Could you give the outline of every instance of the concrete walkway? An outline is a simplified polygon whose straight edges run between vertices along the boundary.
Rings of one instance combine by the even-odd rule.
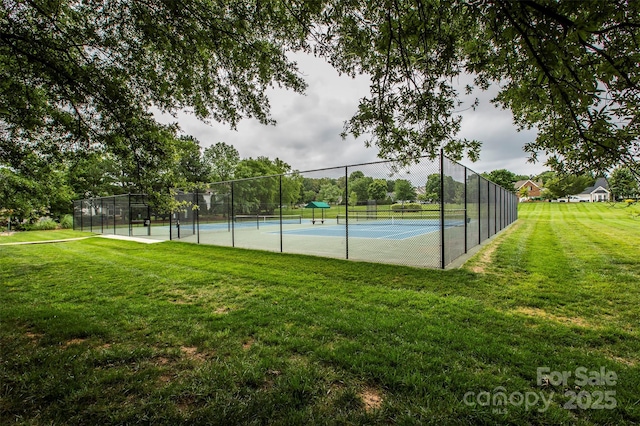
[[[110,239],[122,240],[127,241],[131,241],[146,244],[151,244],[163,242],[162,240],[156,240],[138,237],[134,237],[117,235],[112,235],[109,234],[105,235],[97,235],[98,237]]]
[[[15,242],[5,243],[1,243],[0,246],[17,245],[41,244],[54,243],[66,242],[73,241],[82,240],[90,238],[93,238],[93,236],[89,236],[91,237],[84,237],[64,239],[51,240],[31,241]]]
[[[82,240],[96,237],[128,241],[136,242],[146,244],[152,244],[162,242],[162,240],[155,240],[136,237],[123,236],[117,235],[96,235],[94,236],[52,240],[30,241],[16,242],[4,243],[0,243],[0,246],[19,245],[41,244],[56,243],[68,242]]]

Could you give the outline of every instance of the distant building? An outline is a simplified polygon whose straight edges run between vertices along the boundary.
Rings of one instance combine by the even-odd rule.
[[[522,180],[515,182],[514,186],[516,189],[516,194],[520,194],[519,193],[524,186],[528,191],[528,196],[519,198],[519,202],[528,201],[534,199],[541,199],[541,192],[543,188],[543,184],[541,181],[535,182],[529,179],[526,180]]]
[[[580,202],[599,202],[610,201],[611,195],[609,188],[608,181],[604,178],[598,178],[593,186],[588,187],[583,191],[570,197],[570,199],[574,199]]]

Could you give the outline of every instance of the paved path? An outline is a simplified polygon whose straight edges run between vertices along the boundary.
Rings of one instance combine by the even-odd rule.
[[[41,244],[66,242],[82,240],[90,238],[99,237],[104,238],[121,240],[130,241],[147,244],[150,244],[162,242],[161,240],[154,240],[142,238],[125,236],[115,235],[95,235],[97,236],[80,237],[76,238],[62,239],[51,240],[31,241],[15,242],[5,243],[1,243],[0,246],[17,245]]]
[[[110,235],[106,234],[108,235],[98,235],[98,237],[104,238],[121,240],[130,241],[147,244],[151,244],[163,242],[162,240],[156,240],[144,238],[137,237],[133,237],[117,235]]]
[[[0,244],[0,246],[13,245],[19,245],[38,244],[55,243],[73,241],[81,240],[89,238],[93,238],[91,237],[80,237],[78,238],[62,239],[52,240],[30,241],[16,242],[4,243]]]

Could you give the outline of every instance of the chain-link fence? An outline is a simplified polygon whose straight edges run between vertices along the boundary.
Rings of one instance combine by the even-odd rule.
[[[96,233],[129,236],[142,236],[147,237],[151,235],[151,211],[148,204],[146,195],[140,194],[124,194],[112,196],[92,198],[74,201],[74,230],[88,231]]]
[[[469,169],[441,155],[440,159],[432,160],[425,158],[415,164],[401,167],[392,162],[378,162],[271,176],[264,176],[211,184],[205,189],[190,192],[178,191],[175,196],[177,208],[166,214],[152,213],[142,195],[130,195],[79,200],[74,203],[74,228],[101,233],[113,233],[208,244],[423,267],[444,268],[456,259],[509,225],[517,219],[517,198],[515,194],[488,181]]]

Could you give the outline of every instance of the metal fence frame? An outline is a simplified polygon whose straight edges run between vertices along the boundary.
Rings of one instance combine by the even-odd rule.
[[[90,198],[73,201],[73,229],[103,234],[130,236],[151,236],[151,228],[150,224],[151,210],[145,194],[121,194],[111,196]]]
[[[258,191],[256,182],[267,183],[272,197],[277,193],[277,204],[280,208],[279,244],[275,243],[266,250],[288,252],[283,246],[283,179],[293,175],[288,174],[242,179],[211,184],[209,192],[189,192],[177,191],[175,198],[183,207],[168,214],[168,233],[163,234],[151,231],[159,222],[166,226],[165,220],[152,219],[153,213],[144,194],[128,194],[79,200],[74,201],[74,229],[106,234],[114,234],[176,240],[189,239],[193,242],[200,244],[201,211],[223,221],[227,216],[230,239],[225,245],[242,248],[236,228],[236,216],[251,208],[240,205],[247,202],[242,195],[244,191]],[[440,219],[439,242],[434,245],[439,252],[439,262],[427,264],[412,262],[406,264],[414,266],[445,268],[455,260],[498,233],[517,220],[517,195],[485,179],[479,174],[448,158],[441,152],[438,161],[428,160],[433,167],[437,167],[440,179],[439,213]],[[344,212],[347,220],[344,226],[344,259],[350,259],[350,246],[353,242],[349,235],[349,171],[367,166],[387,165],[392,164],[389,160],[330,168],[319,169],[295,173],[309,175],[316,173],[328,172],[344,176]],[[451,221],[463,221],[464,226],[445,226]],[[380,260],[373,258],[368,260],[376,262]]]

